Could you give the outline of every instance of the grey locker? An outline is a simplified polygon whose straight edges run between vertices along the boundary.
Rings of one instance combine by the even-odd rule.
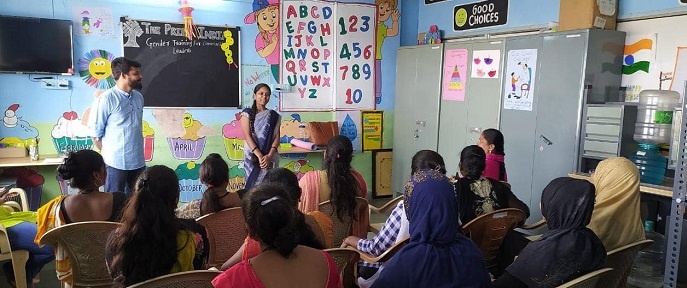
[[[453,101],[441,100],[438,148],[438,152],[443,158],[447,167],[447,175],[455,175],[458,169],[461,150],[468,145],[476,144],[482,130],[499,127],[501,84],[502,73],[499,73],[499,78],[471,78],[470,73],[472,69],[473,62],[468,60],[468,75],[463,76],[466,86],[465,101]],[[504,47],[505,39],[498,40],[487,40],[446,43],[443,50],[456,49],[468,49],[468,59],[473,59],[472,55],[474,50],[499,50],[502,58]],[[499,71],[502,71],[504,61],[500,61]]]
[[[405,183],[410,176],[410,168],[412,156],[419,150],[427,149],[437,151],[438,129],[441,81],[443,49],[444,44],[400,47],[397,54],[396,79],[396,92],[394,118],[392,188],[396,196],[402,193]]]
[[[580,30],[551,34],[531,36],[508,40],[506,50],[530,48],[538,48],[536,76],[533,111],[523,111],[502,109],[501,128],[506,140],[506,164],[509,182],[517,196],[530,206],[531,214],[529,222],[537,221],[542,218],[539,206],[542,190],[552,180],[576,171],[579,152],[581,117],[584,103],[600,102],[616,99],[620,82],[619,64],[614,64],[615,59],[622,56],[622,50],[614,48],[624,46],[624,32],[600,30]]]

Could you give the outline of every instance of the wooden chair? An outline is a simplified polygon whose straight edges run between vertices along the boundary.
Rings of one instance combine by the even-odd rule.
[[[557,288],[594,288],[598,281],[600,277],[612,271],[612,268],[603,268],[598,270],[590,272],[561,285],[557,286]]]
[[[127,287],[130,288],[184,288],[188,287],[195,288],[213,288],[211,281],[222,272],[221,271],[215,270],[197,270],[195,271],[189,271],[170,274],[161,276],[139,283]]]
[[[399,202],[403,200],[403,196],[399,196],[389,201],[380,207],[376,207],[370,204],[369,207],[369,214],[375,213],[380,214],[390,214],[392,210],[396,207]],[[368,231],[372,232],[376,234],[380,231],[384,224],[383,222],[381,223],[370,223],[369,228],[368,226]]]
[[[501,245],[506,233],[525,222],[526,216],[524,212],[518,209],[510,208],[498,210],[484,214],[463,225],[462,229],[466,236],[471,239],[477,245],[485,259],[487,266],[490,271],[498,266],[496,260]]]
[[[107,269],[105,256],[106,248],[106,242],[111,232],[120,226],[119,223],[103,221],[88,221],[68,224],[52,229],[43,235],[39,240],[40,245],[51,245],[54,247],[58,246],[66,252],[72,267],[72,281],[71,286],[76,287],[110,287],[114,284]]]
[[[344,287],[351,287],[355,280],[355,276],[356,264],[360,259],[360,255],[357,250],[348,248],[333,248],[329,249],[324,249],[333,258],[336,263]]]
[[[331,200],[319,203],[318,210],[323,213],[330,217],[333,223],[333,241],[332,247],[337,247],[341,246],[342,242],[346,237],[351,235],[351,229],[354,219],[352,219],[348,216],[344,217],[342,222],[336,214],[336,211],[331,203]],[[360,197],[356,197],[357,207],[357,212],[355,216],[359,219],[359,218],[363,216],[359,213],[369,213],[369,205],[366,199]]]
[[[208,266],[218,268],[227,260],[236,253],[244,242],[248,234],[245,225],[245,221],[241,207],[233,207],[217,212],[205,215],[195,220],[200,224],[206,228],[209,244],[209,249]]]
[[[15,283],[17,287],[22,288],[28,287],[27,283],[25,266],[29,256],[29,252],[26,250],[22,250],[12,251],[7,232],[4,226],[0,224],[0,262],[11,261],[14,272]]]
[[[607,256],[605,266],[614,269],[611,273],[607,273],[601,276],[595,287],[602,288],[608,288],[625,287],[626,280],[634,263],[635,258],[639,251],[644,249],[651,245],[654,242],[651,240],[642,240],[617,248],[607,252]]]

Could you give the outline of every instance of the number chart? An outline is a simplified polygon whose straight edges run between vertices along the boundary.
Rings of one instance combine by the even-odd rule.
[[[288,92],[280,92],[280,111],[322,111],[374,109],[374,68],[376,9],[374,5],[317,1],[302,1],[282,0],[282,36],[281,83],[289,86]]]

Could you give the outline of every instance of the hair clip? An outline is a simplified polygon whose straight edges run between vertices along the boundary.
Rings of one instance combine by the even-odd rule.
[[[268,204],[273,201],[280,199],[280,197],[278,196],[274,196],[274,197],[261,201],[261,206],[264,206]]]
[[[336,153],[335,156],[336,159],[339,159],[340,158],[340,154],[338,153]]]
[[[435,171],[440,173],[442,169],[443,168],[439,165],[437,166],[436,166],[434,170],[435,170]]]

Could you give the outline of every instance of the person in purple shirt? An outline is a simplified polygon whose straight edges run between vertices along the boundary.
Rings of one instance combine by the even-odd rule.
[[[92,136],[95,147],[100,150],[106,165],[107,176],[105,182],[105,191],[123,191],[129,196],[133,190],[135,181],[145,168],[145,163],[143,151],[142,121],[143,105],[143,95],[135,89],[141,89],[142,77],[140,71],[141,63],[120,57],[113,60],[111,64],[113,76],[116,80],[116,86],[104,92],[93,104],[92,110],[94,114],[92,125]]]

